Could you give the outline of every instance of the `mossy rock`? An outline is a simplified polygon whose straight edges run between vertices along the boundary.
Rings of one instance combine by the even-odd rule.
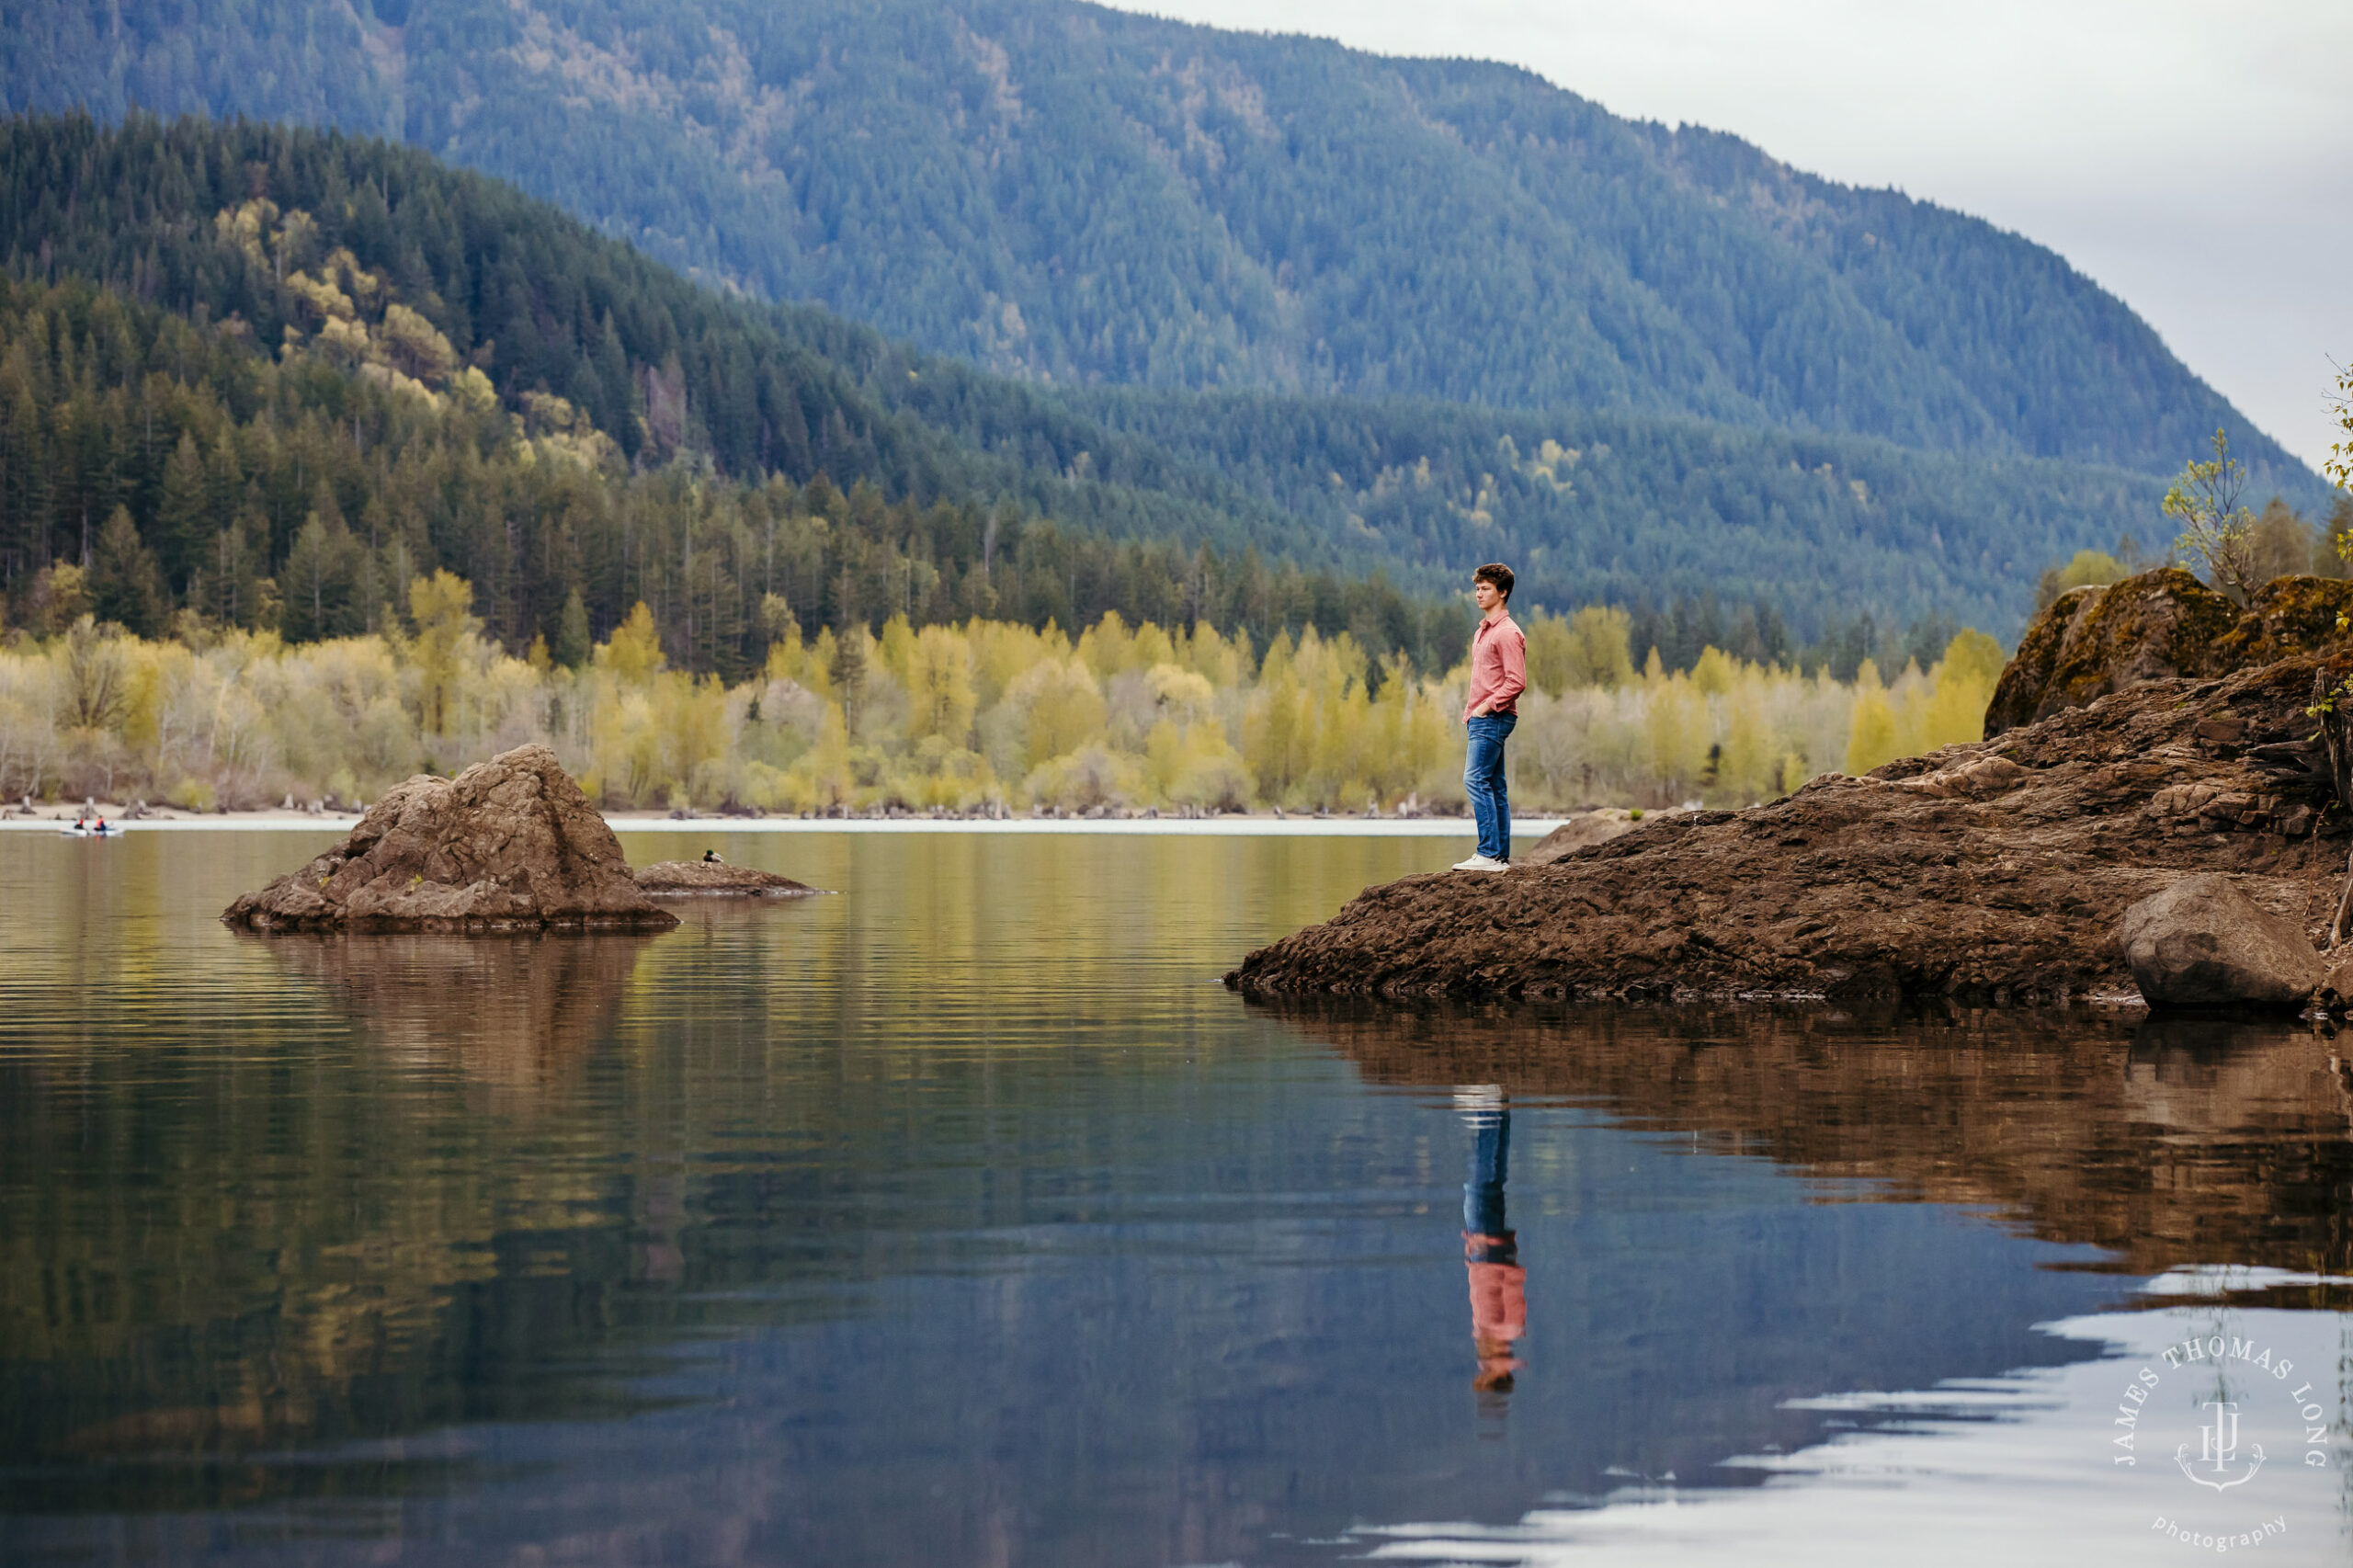
[[[2061,597],[2031,625],[2000,679],[1987,713],[1985,733],[1990,736],[2144,682],[2179,676],[2206,677],[2234,667],[2219,659],[2216,645],[2238,625],[2240,614],[2229,601],[2178,567],[2162,567],[2100,588],[2080,588]]]
[[[2087,585],[2063,592],[2029,624],[2014,654],[2002,672],[1986,714],[1985,733],[1989,736],[2031,722],[2058,662],[2063,642],[2075,622],[2106,591],[2104,587]]]
[[[2235,626],[2217,641],[2213,651],[2218,675],[2257,666],[2295,655],[2322,653],[2347,640],[2338,628],[2339,616],[2353,616],[2353,581],[2308,575],[2277,577],[2258,591]]]

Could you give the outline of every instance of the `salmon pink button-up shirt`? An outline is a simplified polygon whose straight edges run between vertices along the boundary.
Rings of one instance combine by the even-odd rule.
[[[1463,716],[1466,720],[1483,706],[1499,714],[1516,714],[1516,700],[1526,686],[1525,637],[1507,613],[1491,621],[1483,619],[1475,633],[1472,653],[1469,691]]]

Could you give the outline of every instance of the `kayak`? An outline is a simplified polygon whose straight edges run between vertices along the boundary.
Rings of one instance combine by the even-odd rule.
[[[124,827],[111,824],[102,827],[92,827],[76,824],[61,829],[61,835],[77,838],[109,838],[121,835],[128,830]]]

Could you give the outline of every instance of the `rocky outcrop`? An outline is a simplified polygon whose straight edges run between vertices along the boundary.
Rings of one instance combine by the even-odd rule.
[[[2107,586],[2076,588],[2060,597],[2030,624],[2000,679],[1986,715],[1988,737],[2150,680],[2224,676],[2290,657],[2327,652],[2347,641],[2338,618],[2353,613],[2353,582],[2305,575],[2279,577],[2258,591],[2244,612],[2180,568],[2165,567]]]
[[[714,861],[688,860],[658,862],[638,869],[634,874],[638,887],[650,896],[794,897],[813,895],[820,891],[778,874]]]
[[[1603,808],[1577,814],[1552,830],[1528,851],[1514,858],[1514,864],[1528,866],[1547,866],[1572,854],[1614,839],[1631,830],[1638,819],[1634,812],[1623,808]]]
[[[2217,675],[2261,665],[2296,655],[2322,652],[2345,641],[2346,631],[2340,629],[2340,617],[2353,615],[2353,581],[2296,574],[2275,579],[2257,591],[2234,627],[2215,642],[2209,673]]]
[[[2237,623],[2238,614],[2230,602],[2179,568],[2165,566],[2104,587],[2083,587],[2063,594],[2029,626],[2016,654],[2003,672],[1987,712],[1985,730],[1990,736],[2148,681],[2214,674],[2214,645]]]
[[[1249,955],[1227,980],[1245,993],[1568,997],[1779,994],[1843,997],[1940,994],[2000,1001],[2134,994],[2116,926],[2126,908],[2192,873],[2229,872],[2255,903],[2309,931],[2328,918],[2345,855],[2342,815],[2321,816],[2326,785],[2309,769],[2278,762],[2309,740],[2314,676],[2341,676],[2344,659],[2295,658],[2222,681],[2152,680],[1994,738],[1892,764],[1863,778],[1829,777],[1768,806],[1667,817],[1552,865],[1486,876],[1421,875],[1368,890],[1333,919]]]
[[[2139,993],[2153,1006],[2298,1008],[2310,999],[2325,976],[2325,964],[2300,924],[2274,915],[2252,902],[2227,876],[2207,874],[2186,877],[2126,909],[2117,935]]]
[[[2313,994],[2313,1002],[2318,1008],[2339,1019],[2353,1012],[2353,948],[2341,946],[2324,957],[2325,972]],[[2353,1062],[2347,1062],[2347,1074],[2353,1077]],[[2353,1111],[2353,1102],[2348,1102],[2348,1111]]]
[[[452,780],[419,775],[386,792],[345,840],[301,869],[235,901],[221,918],[231,925],[263,931],[310,930],[472,932],[555,927],[667,929],[677,920],[641,892],[608,826],[547,747],[527,744],[468,769]]]

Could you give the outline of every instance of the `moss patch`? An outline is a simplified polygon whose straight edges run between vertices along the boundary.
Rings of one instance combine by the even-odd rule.
[[[2259,590],[2236,625],[2218,640],[2213,650],[2221,674],[2262,665],[2298,654],[2321,653],[2347,640],[2336,628],[2339,616],[2353,616],[2353,581],[2305,575],[2278,577]]]
[[[2338,631],[2339,617],[2353,617],[2353,581],[2302,575],[2278,577],[2259,590],[2244,614],[2182,568],[2164,567],[2103,587],[2084,587],[2063,595],[2030,624],[1999,681],[1985,721],[1989,737],[2150,680],[2177,677],[2216,678],[2297,656],[2353,649],[2353,637]]]

